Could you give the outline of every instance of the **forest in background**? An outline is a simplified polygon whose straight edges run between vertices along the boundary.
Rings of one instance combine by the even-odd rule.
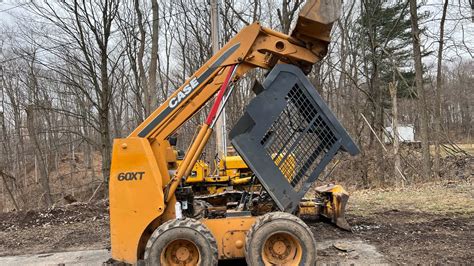
[[[88,201],[107,186],[112,138],[125,137],[190,76],[212,56],[210,6],[207,1],[189,0],[168,1],[146,0],[94,0],[90,1],[12,1],[0,4],[0,168],[2,195],[1,210],[24,209],[50,206],[71,196]],[[453,177],[445,169],[448,162],[469,156],[458,143],[472,144],[474,88],[474,31],[473,4],[467,0],[423,1],[408,0],[404,1],[359,0],[344,2],[341,19],[333,25],[332,42],[327,56],[314,66],[309,76],[316,88],[363,151],[355,158],[339,155],[333,174],[338,180],[351,182],[364,187],[401,185]],[[304,0],[257,1],[223,0],[219,4],[220,43],[223,44],[244,27],[256,21],[288,34]],[[263,80],[264,70],[255,70],[240,81],[226,108],[228,131],[239,118],[253,93],[250,89],[254,79]],[[398,125],[413,125],[421,148],[398,144],[381,145],[387,128],[395,121]],[[206,106],[178,130],[178,144],[184,151],[210,108]],[[211,162],[215,154],[214,140],[206,146],[205,159]]]

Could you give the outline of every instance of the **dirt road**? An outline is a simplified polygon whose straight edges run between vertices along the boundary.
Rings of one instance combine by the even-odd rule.
[[[348,221],[353,227],[353,232],[346,232],[324,223],[314,223],[310,224],[318,244],[317,258],[320,263],[364,264],[383,263],[432,264],[437,263],[474,264],[474,188],[471,183],[463,181],[454,183],[450,182],[401,189],[381,190],[363,190],[352,193],[348,209]],[[100,264],[107,259],[108,238],[108,213],[106,204],[102,202],[97,204],[83,205],[74,205],[46,210],[0,214],[0,257],[0,265],[10,264],[23,265],[29,261],[39,264],[55,263],[71,263]],[[73,251],[93,249],[84,253],[70,253],[49,255],[49,252]],[[13,255],[36,254],[43,254],[31,257],[18,256],[13,259]]]
[[[61,252],[57,253],[48,253],[29,255],[22,255],[14,256],[0,257],[0,265],[20,265],[24,266],[35,265],[62,265],[60,264],[69,265],[102,265],[102,262],[106,261],[110,258],[110,254],[108,250],[84,250],[82,251]]]
[[[90,250],[37,254],[0,257],[0,265],[56,265],[60,264],[69,265],[101,265],[110,258],[110,252],[105,248],[100,250]],[[375,246],[371,245],[359,240],[347,239],[340,239],[336,240],[326,240],[318,243],[318,262],[330,262],[326,260],[327,252],[335,247],[339,248],[339,254],[332,254],[336,257],[338,262],[347,265],[351,264],[386,263],[384,256],[377,251]],[[233,265],[242,265],[243,260],[235,261],[222,262],[218,265],[226,266]]]

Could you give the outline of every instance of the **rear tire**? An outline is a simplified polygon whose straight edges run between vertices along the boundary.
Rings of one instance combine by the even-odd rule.
[[[259,217],[247,234],[247,238],[245,248],[245,257],[248,265],[254,266],[259,265],[315,265],[316,255],[316,247],[314,237],[309,227],[300,219],[294,215],[282,212],[272,212]]]
[[[200,265],[204,266],[211,265],[217,265],[218,261],[218,257],[217,244],[213,236],[207,227],[200,222],[194,219],[187,218],[178,220],[174,219],[164,223],[157,228],[151,236],[147,243],[144,256],[146,265]]]

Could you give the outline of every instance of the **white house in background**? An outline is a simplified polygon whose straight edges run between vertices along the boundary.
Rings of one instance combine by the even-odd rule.
[[[412,125],[401,125],[397,127],[398,134],[398,138],[400,142],[411,143],[411,142],[415,142],[415,135],[414,126]],[[391,136],[391,138],[390,138],[386,135],[384,135],[384,142],[387,143],[391,143],[393,138],[394,138],[394,133],[391,126],[385,128],[387,134]]]

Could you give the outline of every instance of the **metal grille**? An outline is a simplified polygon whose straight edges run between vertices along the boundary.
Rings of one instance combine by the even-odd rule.
[[[335,137],[320,114],[313,105],[304,92],[296,83],[286,96],[287,105],[265,134],[260,143],[276,165],[294,188],[298,191],[302,184],[308,179],[322,159],[325,153],[336,141]]]
[[[302,71],[294,66],[286,64],[279,64],[269,73],[256,97],[251,100],[244,113],[232,129],[229,135],[233,145],[277,205],[281,211],[293,212],[297,209],[298,203],[325,168],[339,151],[346,151],[353,156],[360,151],[334,116]]]

